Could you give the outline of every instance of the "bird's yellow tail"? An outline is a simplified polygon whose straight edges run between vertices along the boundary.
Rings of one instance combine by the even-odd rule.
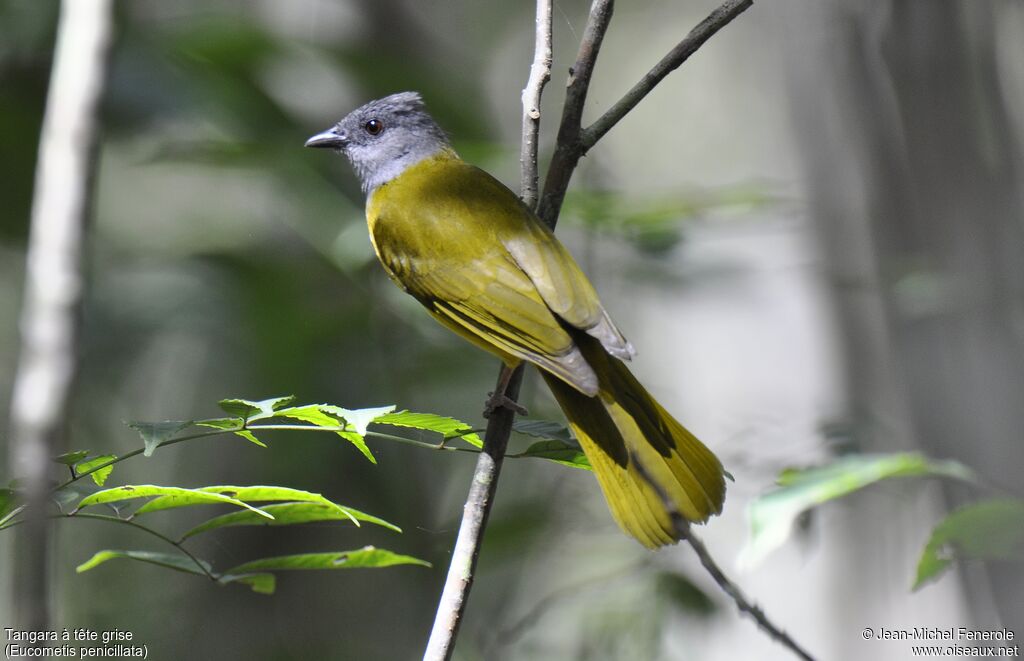
[[[558,401],[593,468],[613,516],[623,530],[649,548],[656,548],[677,541],[663,497],[651,486],[650,481],[656,482],[664,497],[671,498],[680,514],[690,521],[701,522],[721,511],[725,493],[724,470],[718,458],[664,409],[640,384],[621,361],[607,354],[597,341],[581,335],[577,341],[586,359],[599,377],[599,395],[588,397],[554,376],[542,371],[542,375]]]

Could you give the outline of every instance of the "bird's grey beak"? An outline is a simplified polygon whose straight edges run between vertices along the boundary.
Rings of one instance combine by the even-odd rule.
[[[347,137],[344,131],[339,131],[336,127],[317,134],[309,138],[305,143],[305,147],[316,148],[325,148],[340,149],[344,148],[347,143]]]

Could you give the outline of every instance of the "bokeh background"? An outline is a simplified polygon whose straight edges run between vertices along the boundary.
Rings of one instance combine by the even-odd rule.
[[[793,541],[752,568],[735,566],[746,535],[745,504],[771,486],[780,468],[814,464],[842,452],[908,450],[964,461],[991,483],[1020,493],[1024,421],[1024,5],[1015,1],[778,0],[756,4],[670,77],[582,161],[559,230],[640,352],[634,370],[665,405],[720,454],[735,477],[723,515],[702,530],[711,551],[768,613],[823,659],[909,659],[908,644],[860,640],[863,627],[1009,627],[1024,636],[1024,585],[1018,563],[969,566],[918,592],[909,591],[917,556],[935,522],[972,493],[936,482],[893,481],[814,512]],[[532,3],[420,2],[413,0],[139,0],[118,3],[116,39],[104,104],[79,377],[70,419],[69,447],[118,453],[139,445],[122,421],[215,417],[218,398],[285,395],[352,408],[386,404],[449,415],[477,424],[497,362],[445,332],[386,280],[367,241],[359,187],[342,158],[302,148],[303,140],[371,97],[418,89],[463,155],[516,187],[520,98],[532,51]],[[377,545],[430,560],[435,567],[283,575],[273,598],[122,560],[77,576],[73,567],[101,548],[153,548],[137,534],[86,520],[57,526],[55,625],[129,629],[160,659],[417,659],[426,640],[472,469],[472,457],[376,442],[377,467],[335,437],[280,433],[265,451],[235,438],[184,444],[118,466],[118,484],[289,484],[393,520],[405,533],[340,526],[222,531],[194,545],[221,568],[265,555]],[[546,462],[507,461],[457,659],[782,659],[790,656],[739,616],[683,547],[651,554],[617,532],[590,474]],[[34,167],[56,27],[57,2],[7,0],[0,7],[0,401],[8,401],[17,358],[18,319]],[[585,118],[596,118],[716,4],[653,0],[619,5],[598,64]],[[544,102],[542,154],[548,153],[587,3],[555,2],[555,71]],[[536,418],[558,418],[539,379],[529,377],[524,400]],[[194,514],[167,514],[164,530],[185,530]],[[2,563],[0,585],[6,595],[13,566]],[[10,556],[10,535],[1,535],[0,558]],[[4,598],[0,624],[18,607]]]

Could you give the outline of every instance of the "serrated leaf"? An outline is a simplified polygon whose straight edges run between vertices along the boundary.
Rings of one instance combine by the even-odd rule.
[[[231,583],[241,583],[249,585],[254,592],[261,594],[271,595],[275,592],[276,586],[276,578],[274,574],[266,573],[255,573],[238,575],[230,574],[224,575],[218,578],[218,582],[224,585]]]
[[[230,415],[248,421],[265,417],[272,417],[275,410],[285,407],[295,400],[294,396],[281,396],[257,401],[233,398],[218,401],[220,408]]]
[[[428,413],[419,413],[407,411],[386,413],[371,421],[375,424],[385,424],[393,426],[419,429],[439,433],[446,440],[460,438],[476,448],[482,448],[483,442],[473,430],[472,426],[462,421],[449,417]]]
[[[375,418],[393,410],[394,406],[352,410],[332,405],[323,404],[317,406],[322,412],[342,419],[348,430],[337,432],[340,436],[354,445],[372,463],[377,464],[376,459],[366,444],[364,437],[367,425]]]
[[[1013,499],[993,499],[966,506],[951,513],[934,528],[919,560],[913,590],[917,590],[927,583],[938,579],[955,560],[992,559],[1010,560],[1024,558],[1024,501]]]
[[[541,458],[572,467],[588,470],[592,470],[589,460],[578,446],[558,440],[547,440],[533,443],[520,456]]]
[[[526,420],[517,418],[513,423],[513,431],[541,439],[560,441],[579,447],[570,430],[563,424],[554,421],[542,420]]]
[[[207,493],[229,498],[245,503],[275,501],[294,501],[319,503],[335,509],[358,526],[360,522],[353,516],[348,516],[345,508],[332,502],[320,494],[284,487],[259,485],[253,486],[240,486],[218,485],[194,489],[193,492]],[[184,501],[176,494],[156,498],[136,510],[135,515],[173,508],[197,504]],[[265,509],[254,509],[251,513],[264,519],[273,517],[268,517]]]
[[[377,460],[365,442],[364,437],[354,432],[344,431],[338,433],[339,436],[353,444],[372,464],[377,464]]]
[[[318,426],[325,427],[336,427],[341,426],[345,423],[322,411],[320,407],[327,407],[331,405],[308,405],[283,408],[274,412],[275,417],[285,417],[311,423]]]
[[[157,565],[184,572],[200,575],[207,575],[191,559],[184,555],[144,551],[103,550],[96,553],[88,560],[77,567],[75,572],[82,573],[110,560],[120,558],[130,559]],[[211,566],[206,561],[200,561],[207,571],[211,571]]]
[[[798,517],[806,510],[854,492],[884,479],[913,476],[943,476],[969,481],[973,480],[972,470],[957,462],[931,460],[918,453],[898,453],[890,454],[850,455],[839,458],[823,466],[806,469],[782,471],[778,479],[780,487],[754,500],[747,509],[750,531],[746,545],[740,552],[739,563],[744,567],[752,567],[763,559],[769,552],[782,545],[789,536]]]
[[[222,494],[178,487],[168,487],[152,485],[127,485],[97,492],[82,499],[77,509],[98,504],[117,502],[138,498],[159,496],[178,499],[181,506],[215,503],[224,503],[233,505],[257,512],[262,516],[272,519],[272,515],[255,508],[240,500]]]
[[[257,571],[302,570],[322,570],[368,568],[379,568],[400,565],[417,565],[431,567],[429,562],[410,556],[397,554],[390,551],[368,546],[362,549],[342,552],[310,553],[265,558],[245,563],[229,570],[228,574],[242,574]]]
[[[74,468],[76,475],[80,476],[91,470],[93,471],[89,475],[97,486],[103,486],[113,470],[113,464],[94,470],[95,467],[103,465],[116,459],[116,455],[100,455],[102,456],[93,457],[76,464]]]
[[[78,450],[59,455],[53,458],[54,462],[71,466],[88,456],[89,450]]]
[[[250,430],[239,427],[245,423],[237,418],[216,418],[194,421],[195,425],[215,428],[231,432],[261,447],[268,447],[264,443],[259,440]]]
[[[194,422],[195,425],[215,428],[225,430],[229,430],[233,431],[240,428],[241,423],[238,418],[214,418],[212,419],[198,420]]]
[[[365,431],[361,432],[357,430],[357,426],[346,419],[339,419],[329,412],[334,411],[343,411],[357,417],[354,412],[331,405],[321,404],[282,409],[275,412],[275,417],[286,417],[301,420],[322,427],[349,427],[350,429],[335,431],[339,436],[353,444],[372,463],[377,464],[376,459],[366,444],[363,435]]]
[[[261,509],[274,516],[274,520],[267,520],[248,511],[231,512],[211,519],[193,528],[182,535],[181,540],[205,532],[225,527],[236,526],[267,525],[272,526],[293,525],[321,521],[347,521],[353,518],[385,527],[400,533],[400,528],[384,520],[347,507],[339,506],[332,507],[322,503],[298,502],[262,506]]]
[[[233,431],[235,434],[261,447],[267,448],[266,444],[259,440],[249,429],[245,429]]]
[[[140,435],[145,444],[144,456],[149,457],[161,443],[171,438],[180,431],[192,425],[193,421],[173,421],[147,422],[135,421],[125,423],[130,427],[136,430]]]
[[[351,410],[332,405],[321,405],[320,409],[325,412],[343,419],[352,426],[354,431],[361,436],[365,435],[368,425],[376,420],[393,412],[396,407],[393,405],[388,406]]]

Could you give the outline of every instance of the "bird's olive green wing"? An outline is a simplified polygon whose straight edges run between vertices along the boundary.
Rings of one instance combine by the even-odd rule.
[[[597,394],[597,379],[567,331],[561,326],[535,290],[530,281],[515,263],[498,254],[479,261],[470,270],[438,268],[421,271],[415,276],[409,290],[445,325],[500,355],[506,354],[535,363],[589,395]]]
[[[446,326],[499,355],[530,360],[590,396],[597,392],[597,379],[572,339],[573,327],[594,335],[614,355],[630,357],[632,349],[610,322],[588,280],[551,232],[504,186],[484,172],[452,156],[441,155],[409,168],[398,178],[374,192],[368,204],[367,215],[378,256],[396,282],[425,305]]]

